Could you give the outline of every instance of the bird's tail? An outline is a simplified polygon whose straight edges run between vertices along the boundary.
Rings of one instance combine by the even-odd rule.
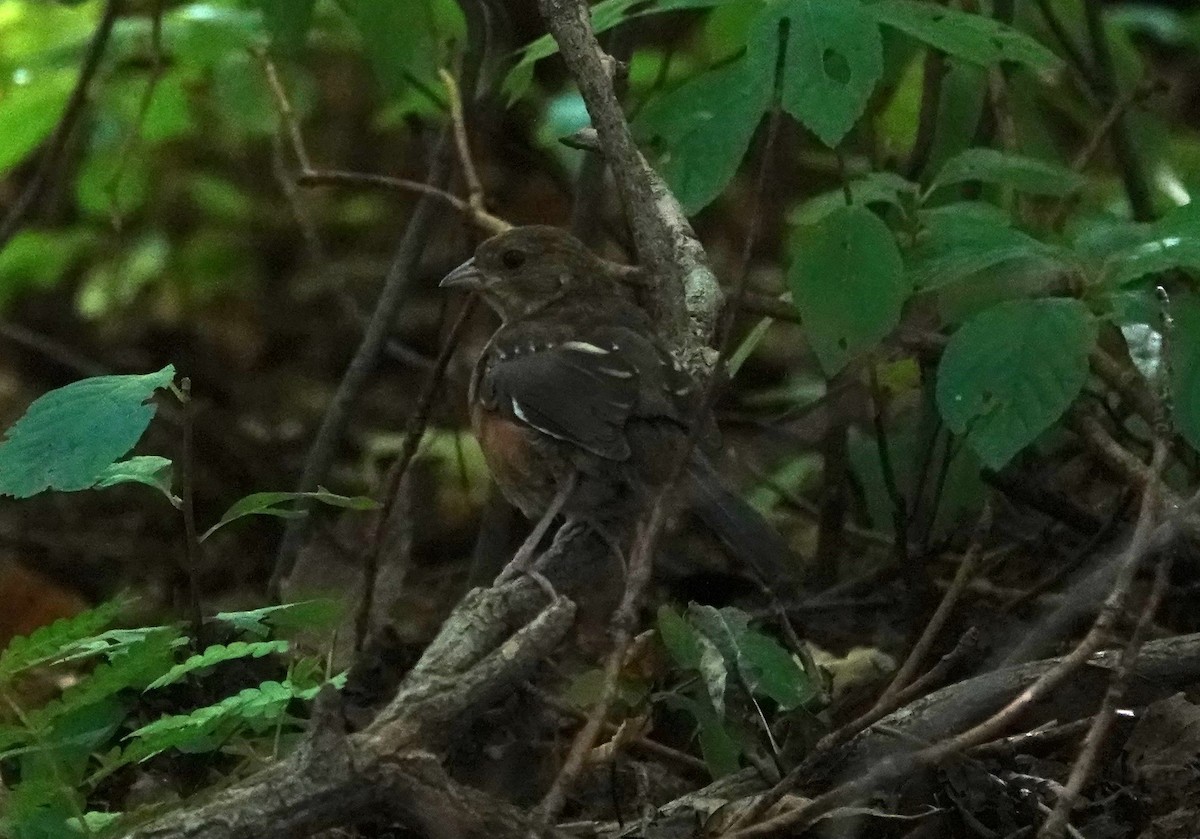
[[[797,591],[796,575],[797,569],[796,560],[784,538],[748,503],[725,487],[721,478],[707,458],[698,452],[693,454],[688,469],[688,499],[691,510],[721,541],[732,556],[778,597],[790,595]]]

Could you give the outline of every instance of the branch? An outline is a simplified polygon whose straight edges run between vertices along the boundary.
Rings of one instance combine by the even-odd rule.
[[[684,365],[695,372],[709,369],[715,359],[709,345],[715,332],[722,299],[720,287],[704,252],[675,197],[637,149],[612,83],[613,63],[597,42],[584,0],[539,0],[540,10],[581,93],[625,207],[640,261],[653,279],[655,312],[669,342]]]

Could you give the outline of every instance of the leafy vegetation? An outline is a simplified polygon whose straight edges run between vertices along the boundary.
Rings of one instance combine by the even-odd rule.
[[[144,608],[123,597],[0,626],[0,833],[18,838],[119,834],[148,816],[130,790],[155,773],[170,779],[150,809],[163,812],[294,756],[311,700],[353,663],[390,690],[445,618],[464,586],[492,579],[487,553],[506,553],[507,531],[490,505],[479,546],[470,548],[487,487],[485,460],[462,430],[466,373],[434,279],[499,222],[569,224],[599,250],[637,256],[601,159],[558,142],[589,124],[590,89],[537,15],[519,5],[477,0],[216,0],[145,3],[6,1],[0,7],[0,339],[21,349],[0,368],[0,548],[0,566],[43,566],[55,583],[98,600],[132,586]],[[552,644],[554,665],[501,690],[434,661],[437,693],[497,697],[550,682],[549,709],[612,724],[612,743],[573,749],[598,765],[636,747],[715,780],[752,770],[783,776],[871,729],[846,693],[872,690],[882,708],[920,681],[886,677],[926,624],[939,585],[983,615],[1000,652],[1070,631],[1041,597],[1074,598],[1073,576],[1161,537],[1127,538],[1138,519],[1182,532],[1200,472],[1200,132],[1190,80],[1200,58],[1200,14],[1169,3],[895,0],[602,0],[589,6],[634,141],[698,231],[735,311],[718,404],[750,496],[797,551],[796,574],[824,592],[786,620],[725,577],[712,584],[708,547],[668,545],[652,632],[599,668],[588,645]],[[562,734],[537,715],[491,740],[499,716],[464,720],[471,743],[404,744],[445,758],[457,783],[515,742]],[[1092,825],[1134,824],[1101,789],[1148,783],[1063,751],[1045,775],[1066,790],[1065,766],[1083,766],[1089,807],[1030,799]],[[1140,555],[1116,578],[1106,609],[1145,608],[1127,649],[1134,658],[1157,607],[1195,586],[1184,561],[1141,591]],[[495,795],[526,802],[582,786],[550,748]],[[303,552],[308,583],[342,599],[268,603]],[[707,833],[735,832],[779,813],[749,804],[733,814],[705,812]],[[1033,830],[1028,801],[977,832],[998,836]],[[600,826],[628,815],[580,795],[570,805]],[[935,800],[944,825],[973,808],[959,789]],[[1164,607],[1158,619],[1178,635],[1196,629],[1194,620]],[[1102,610],[1098,638],[1130,629]],[[993,577],[968,593],[957,568]],[[519,661],[513,639],[485,662]],[[672,579],[680,555],[702,582]],[[820,602],[850,602],[846,621]],[[855,606],[872,599],[890,623]]]

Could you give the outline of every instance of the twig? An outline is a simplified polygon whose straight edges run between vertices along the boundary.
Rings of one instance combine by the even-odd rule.
[[[462,332],[478,300],[473,296],[467,299],[450,329],[437,360],[418,397],[416,407],[406,426],[403,448],[395,463],[389,468],[380,497],[380,506],[373,516],[363,555],[363,594],[355,621],[356,649],[361,650],[368,637],[375,586],[387,523],[404,478],[415,456],[427,425],[433,404]]]
[[[630,745],[654,756],[670,762],[682,769],[694,774],[707,777],[710,771],[704,761],[689,754],[665,745],[644,735],[638,734],[629,739]],[[588,714],[529,682],[524,687],[527,692],[560,714],[579,720],[586,721]],[[602,727],[605,732],[612,734],[618,730],[618,725],[605,721]]]
[[[613,64],[601,49],[592,30],[585,0],[539,0],[539,9],[584,100],[627,213],[641,264],[654,279],[653,290],[656,312],[666,340],[684,366],[694,372],[710,369],[713,359],[709,346],[721,307],[721,291],[704,252],[675,197],[638,151],[609,76]]]
[[[784,831],[798,833],[832,810],[873,790],[881,783],[900,777],[920,767],[936,765],[948,757],[994,738],[1019,718],[1029,707],[1055,689],[1073,674],[1101,647],[1124,608],[1133,579],[1146,553],[1154,547],[1159,533],[1153,527],[1156,506],[1152,491],[1143,492],[1143,499],[1136,528],[1102,608],[1085,637],[1065,656],[997,712],[970,728],[912,753],[894,755],[877,763],[864,774],[794,808],[757,824],[726,835],[726,839],[748,839],[772,835]]]
[[[986,502],[974,530],[968,547],[959,565],[950,588],[946,591],[917,642],[887,688],[879,698],[881,703],[897,694],[913,679],[948,619],[970,580],[974,577],[979,565],[983,543],[991,529],[992,511],[990,502]]]
[[[1026,754],[1033,748],[1072,739],[1086,732],[1091,724],[1091,717],[1057,725],[1048,725],[1014,735],[1004,737],[972,747],[969,751],[972,756],[998,758],[1019,754]]]
[[[884,392],[879,382],[876,359],[872,358],[868,360],[868,372],[872,406],[872,419],[879,462],[885,488],[891,503],[894,538],[893,544],[896,561],[904,568],[908,562],[908,514],[906,501],[898,486],[890,452],[885,415],[886,407]]]
[[[427,243],[436,215],[436,205],[431,198],[423,198],[417,202],[385,277],[383,287],[357,349],[348,365],[326,410],[307,456],[296,491],[313,491],[323,479],[333,462],[351,408],[361,394],[377,362],[397,313],[405,299],[408,288]],[[308,527],[309,516],[288,520],[270,583],[271,594],[278,596],[281,585],[291,571]],[[438,182],[448,176],[447,139],[443,136],[436,144],[430,173],[431,181]]]
[[[938,680],[977,642],[978,634],[973,630],[965,633],[953,649],[922,677],[913,682],[914,676],[978,565],[983,541],[991,527],[991,505],[986,503],[953,582],[914,647],[888,686],[869,710],[821,738],[804,761],[798,764],[767,792],[741,814],[732,826],[735,831],[757,819],[790,792],[801,778],[805,776],[819,756],[842,744],[909,701]]]
[[[87,48],[79,76],[58,122],[46,143],[34,174],[0,224],[0,250],[5,246],[17,231],[35,202],[45,188],[52,172],[58,164],[73,130],[82,117],[89,89],[104,56],[121,4],[118,0],[106,0],[95,32]]]
[[[1068,815],[1084,784],[1090,776],[1102,746],[1111,728],[1117,708],[1123,700],[1129,685],[1133,665],[1145,640],[1156,613],[1169,586],[1173,551],[1168,549],[1162,552],[1156,564],[1154,582],[1131,635],[1122,651],[1100,708],[1091,719],[1082,746],[1054,809],[1038,834],[1043,839],[1051,839],[1060,835],[1067,825]]]
[[[382,175],[335,170],[321,169],[304,171],[298,174],[296,180],[298,185],[307,187],[322,186],[351,186],[414,193],[435,198],[465,216],[482,230],[490,234],[500,233],[513,228],[510,223],[481,209],[475,210],[469,202],[428,183]]]
[[[1119,113],[1109,134],[1110,142],[1135,221],[1150,221],[1155,215],[1150,189],[1133,144],[1127,123]],[[1104,27],[1101,4],[1094,2],[1084,2],[1083,9],[1095,70],[1092,76],[1093,91],[1102,102],[1111,103],[1115,100],[1116,78],[1111,50]]]
[[[474,214],[484,213],[484,190],[472,157],[466,126],[462,100],[458,84],[451,74],[443,68],[439,68],[439,77],[447,93],[453,135],[463,175],[468,191],[468,204]]]
[[[185,553],[183,581],[192,623],[193,643],[200,649],[204,644],[201,634],[203,629],[203,618],[200,601],[197,576],[201,557],[201,547],[195,518],[194,495],[194,446],[193,442],[194,406],[191,395],[191,383],[189,377],[181,377],[178,389],[182,415],[181,420],[182,441],[180,487],[180,508],[184,527]]]
[[[606,660],[600,694],[581,729],[577,732],[567,756],[537,809],[537,822],[545,829],[556,819],[565,805],[567,795],[575,783],[597,741],[607,714],[617,693],[617,684],[632,644],[641,596],[650,578],[654,542],[665,520],[664,492],[660,492],[649,516],[640,528],[632,550],[622,600],[613,614],[611,623],[614,636],[614,646]]]

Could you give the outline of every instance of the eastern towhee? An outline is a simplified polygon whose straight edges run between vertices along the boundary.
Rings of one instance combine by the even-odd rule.
[[[474,256],[442,280],[441,287],[477,290],[503,321],[481,354],[472,374],[469,396],[472,425],[491,473],[505,497],[531,519],[548,522],[547,510],[590,523],[607,536],[627,531],[672,474],[686,444],[696,382],[680,368],[663,345],[647,312],[635,303],[620,280],[629,270],[598,257],[571,235],[553,227],[529,226],[498,234],[479,245]],[[694,446],[676,490],[682,506],[693,512],[760,581],[777,593],[790,589],[795,566],[786,543],[755,510],[723,486],[718,475],[699,447]]]

